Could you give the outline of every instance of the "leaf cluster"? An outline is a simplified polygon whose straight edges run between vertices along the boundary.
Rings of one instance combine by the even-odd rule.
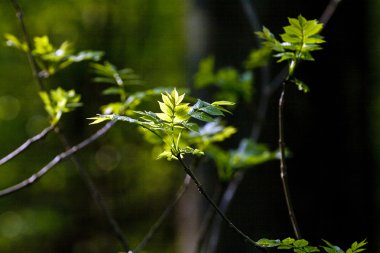
[[[316,20],[307,20],[301,14],[296,18],[288,18],[289,25],[284,27],[284,33],[280,35],[282,41],[277,40],[268,28],[264,27],[262,31],[256,33],[263,41],[263,46],[276,52],[273,56],[279,58],[278,62],[288,61],[289,65],[289,77],[292,77],[296,68],[298,62],[302,60],[305,61],[315,61],[311,53],[314,51],[322,49],[320,45],[325,42],[323,38],[320,34],[324,26]],[[296,79],[291,80],[297,85],[300,90],[307,92],[308,90],[307,86],[302,82]]]
[[[196,148],[192,148],[183,141],[182,137],[190,132],[199,132],[199,127],[195,120],[206,122],[211,122],[216,117],[222,116],[228,111],[223,106],[233,105],[233,102],[223,101],[217,101],[211,104],[199,99],[192,107],[189,103],[184,103],[185,93],[180,95],[175,88],[171,93],[167,92],[161,94],[162,101],[158,101],[160,112],[156,113],[149,111],[134,111],[137,117],[133,117],[114,115],[101,115],[89,119],[95,120],[90,124],[96,124],[108,120],[121,120],[136,124],[149,131],[157,137],[164,145],[164,151],[156,158],[166,158],[169,160],[174,159],[185,154],[202,155],[202,151]]]
[[[364,248],[367,243],[367,240],[364,240],[360,242],[355,241],[355,242],[351,244],[350,248],[349,248],[345,251],[338,247],[339,246],[334,245],[329,242],[325,240],[323,240],[326,244],[328,246],[322,246],[323,249],[328,253],[357,253],[367,250]]]
[[[310,246],[308,241],[304,239],[297,240],[289,237],[283,240],[261,239],[257,243],[263,247],[272,248],[276,248],[280,250],[291,250],[296,253],[303,253],[320,252],[320,248],[324,250],[325,252],[330,253],[358,253],[366,250],[364,247],[367,243],[366,239],[358,243],[356,241],[345,251],[341,249],[341,248],[337,246],[332,244],[325,240],[323,240],[327,246],[321,246],[317,247],[313,246]]]
[[[52,44],[51,43],[48,36],[34,37],[33,42],[33,48],[29,50],[27,43],[21,41],[15,36],[10,34],[6,34],[5,37],[7,46],[13,47],[20,50],[24,52],[31,52],[35,59],[41,72],[39,73],[41,77],[46,77],[50,76],[74,63],[91,60],[92,61],[99,61],[104,53],[100,51],[93,51],[89,50],[81,51],[75,54],[71,43],[65,40],[61,45],[57,47]]]
[[[143,83],[140,78],[133,70],[129,68],[119,69],[114,65],[107,61],[102,64],[98,63],[93,63],[90,65],[93,71],[96,76],[93,80],[96,82],[111,85],[111,86],[102,91],[102,95],[115,95],[119,96],[119,101],[117,102],[110,103],[101,107],[102,113],[107,114],[126,114],[130,113],[129,109],[130,110],[136,107],[140,103],[141,99],[139,99],[135,96],[131,97],[131,87],[134,87]],[[141,98],[141,93],[139,95]]]
[[[69,112],[82,105],[80,102],[80,95],[76,94],[74,90],[69,90],[67,91],[59,87],[57,89],[51,90],[48,92],[44,91],[38,92],[44,104],[44,107],[50,118],[51,125],[57,124],[61,117],[63,113]]]

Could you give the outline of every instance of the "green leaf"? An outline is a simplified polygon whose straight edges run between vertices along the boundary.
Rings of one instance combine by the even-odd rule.
[[[26,43],[25,42],[21,42],[17,37],[11,34],[5,34],[4,36],[6,40],[6,45],[10,47],[13,47],[19,50],[26,52],[28,51],[28,47]]]
[[[79,103],[81,97],[72,90],[67,91],[59,87],[57,89],[49,91],[48,93],[44,91],[39,93],[40,96],[44,104],[45,109],[48,114],[50,118],[50,122],[53,126],[59,121],[63,113],[66,113],[72,111],[83,104]]]
[[[164,113],[156,113],[157,117],[158,117],[162,120],[166,122],[172,122],[173,120],[171,117]]]
[[[183,126],[189,130],[195,132],[199,132],[199,128],[198,124],[194,123],[185,123]]]
[[[198,88],[202,88],[210,85],[215,83],[215,78],[214,69],[215,61],[214,57],[210,56],[200,61],[199,68],[194,78],[195,87]]]
[[[306,20],[301,14],[296,18],[288,18],[289,25],[284,27],[284,33],[280,35],[282,42],[277,41],[272,33],[268,29],[264,27],[262,32],[255,33],[264,40],[263,45],[279,53],[273,55],[279,58],[278,62],[287,61],[289,62],[289,76],[292,76],[297,64],[300,60],[309,61],[313,61],[314,59],[311,54],[312,51],[320,50],[321,48],[320,44],[325,42],[319,33],[322,31],[323,25],[316,20]]]
[[[258,239],[257,243],[262,246],[265,247],[276,247],[280,245],[281,245],[281,241],[279,240],[272,240],[264,238],[263,238],[259,240]]]
[[[367,249],[363,248],[367,243],[367,242],[368,241],[364,240],[359,243],[355,241],[351,246],[352,247],[345,252],[348,253],[356,253],[361,252],[366,250]]]
[[[282,244],[285,245],[290,245],[294,243],[295,241],[295,239],[289,237],[287,238],[282,240]]]
[[[303,239],[299,239],[301,240],[297,240],[292,244],[296,247],[301,248],[307,246],[309,244],[308,241],[307,241]]]
[[[236,104],[234,102],[226,101],[216,101],[212,103],[211,104],[211,105],[218,106],[232,106]]]
[[[252,50],[249,55],[247,60],[246,60],[244,64],[245,68],[250,70],[267,65],[269,60],[270,55],[272,51],[272,48],[263,46],[259,49],[255,50]]]
[[[305,248],[304,246],[304,251],[309,253],[316,252],[320,252],[320,251],[317,247],[311,246],[306,246]]]
[[[321,247],[328,253],[344,253],[344,251],[339,247],[332,244],[326,240],[323,240],[326,244],[328,247],[324,246]]]
[[[156,159],[158,160],[159,159],[165,158],[170,161],[170,160],[174,159],[177,160],[177,159],[172,153],[170,150],[166,150],[164,151],[158,155]]]
[[[174,115],[174,113],[173,108],[171,108],[167,105],[164,103],[159,101],[158,103],[159,103],[160,108],[163,113],[170,117],[173,117]]]
[[[217,107],[210,105],[211,106],[207,106],[205,107],[199,108],[199,110],[204,112],[210,115],[215,116],[222,116],[224,115],[222,111],[217,108]]]
[[[104,52],[100,51],[92,51],[88,50],[86,51],[82,51],[75,55],[70,55],[68,58],[70,61],[75,62],[90,61],[88,60],[96,61],[100,61],[104,54]]]
[[[95,124],[102,123],[102,122],[111,120],[110,118],[98,116],[99,117],[95,117],[87,118],[87,119],[92,120],[94,121],[90,123],[90,125]]]
[[[201,121],[208,122],[212,122],[213,120],[213,118],[206,113],[197,111],[195,111],[190,113],[189,113],[191,117],[192,117]]]
[[[303,93],[308,93],[310,90],[308,86],[302,81],[298,79],[294,78],[290,80],[292,81],[290,82],[292,82],[297,85],[299,90],[305,92]]]

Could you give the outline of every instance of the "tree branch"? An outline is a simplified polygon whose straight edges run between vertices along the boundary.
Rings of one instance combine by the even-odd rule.
[[[187,166],[183,161],[180,155],[177,155],[176,157],[185,171],[191,178],[196,185],[198,189],[198,190],[204,197],[207,201],[214,209],[227,225],[241,237],[242,237],[244,241],[257,248],[262,249],[262,246],[253,240],[247,235],[237,228],[228,218],[219,208],[210,197],[204,190],[201,184],[192,171]]]
[[[1,159],[0,160],[0,166],[4,164],[18,155],[22,152],[26,150],[31,144],[38,141],[42,139],[49,133],[53,130],[54,126],[50,126],[46,128],[38,134],[29,139],[16,149]]]
[[[55,166],[67,158],[71,156],[75,153],[79,151],[106,133],[111,127],[115,122],[110,122],[94,134],[77,145],[72,147],[68,150],[59,154],[40,170],[36,173],[31,176],[27,179],[17,184],[7,188],[0,191],[0,197],[12,194],[29,186],[36,182],[43,176],[48,172]]]
[[[189,175],[186,175],[184,181],[176,193],[175,197],[167,206],[153,226],[150,229],[143,239],[139,244],[134,251],[134,253],[138,253],[142,251],[149,242],[153,236],[158,230],[160,228],[164,221],[169,215],[173,210],[188,188],[191,179]]]
[[[46,90],[46,89],[42,81],[41,76],[39,72],[37,64],[32,54],[32,50],[33,46],[32,47],[32,42],[25,24],[23,16],[24,16],[23,11],[17,0],[10,0],[16,13],[16,17],[18,18],[22,31],[23,36],[28,48],[27,53],[28,60],[31,67],[32,73],[36,82],[41,90]]]
[[[283,82],[282,91],[279,100],[278,114],[279,134],[279,138],[280,160],[280,165],[281,179],[284,193],[288,211],[289,216],[295,235],[297,239],[301,239],[301,235],[297,220],[294,211],[293,205],[291,199],[288,181],[287,169],[285,159],[285,146],[284,123],[284,115],[283,115],[285,99],[286,81]]]
[[[288,75],[288,67],[286,66],[274,77],[270,83],[266,83],[262,88],[262,91],[257,111],[257,116],[256,120],[253,125],[251,133],[251,138],[257,141],[261,135],[262,127],[268,108],[269,103],[269,99],[272,95],[277,89],[284,81]],[[228,185],[222,197],[220,203],[221,209],[224,213],[227,210],[236,190],[240,184],[246,172],[241,172],[241,176],[233,178]],[[323,12],[320,18],[320,22],[324,24],[325,28],[330,19],[334,14],[339,4],[343,0],[330,0],[330,1]],[[248,16],[248,19],[251,20],[251,26],[254,27],[256,26],[252,24],[253,17]],[[247,0],[241,0],[243,4],[247,4]],[[247,15],[252,15],[250,14],[245,10]],[[223,205],[226,208],[222,208]],[[243,8],[246,9],[246,7]]]

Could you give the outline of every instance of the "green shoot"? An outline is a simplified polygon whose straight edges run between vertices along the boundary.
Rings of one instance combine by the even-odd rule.
[[[175,88],[171,93],[167,92],[161,94],[162,101],[158,101],[161,112],[156,113],[149,111],[135,111],[139,118],[134,118],[125,116],[113,115],[101,115],[89,119],[95,120],[90,124],[96,124],[108,120],[121,120],[136,124],[155,135],[164,145],[164,150],[158,155],[157,159],[164,158],[170,160],[174,159],[176,160],[186,154],[199,155],[203,155],[203,151],[186,144],[186,141],[183,141],[183,137],[191,132],[199,132],[199,127],[195,120],[206,122],[211,122],[216,118],[230,112],[223,107],[235,104],[228,101],[217,101],[211,104],[199,99],[192,107],[189,103],[184,103],[185,94],[179,94]]]
[[[66,113],[72,111],[76,108],[82,105],[80,102],[80,95],[76,94],[74,90],[65,91],[65,90],[59,87],[58,88],[49,92],[49,93],[44,91],[38,92],[44,104],[44,107],[50,118],[51,125],[57,124],[61,117],[63,113]]]
[[[30,50],[35,59],[37,64],[41,71],[39,75],[46,78],[67,67],[74,63],[91,60],[94,61],[99,61],[104,53],[99,51],[81,51],[75,54],[72,52],[74,51],[71,43],[67,41],[63,42],[58,48],[51,44],[48,36],[34,37],[33,44],[34,48],[30,49],[28,48],[27,43],[20,41],[16,36],[9,34],[5,34],[6,46],[13,47],[26,53]]]
[[[263,46],[276,52],[275,57],[279,58],[278,62],[288,61],[289,65],[289,79],[293,77],[297,65],[301,60],[308,61],[314,61],[311,52],[322,49],[320,45],[325,42],[320,34],[324,26],[316,20],[307,20],[301,15],[296,18],[288,18],[289,24],[282,29],[286,32],[280,35],[283,42],[278,41],[268,28],[264,27],[263,31],[255,33],[263,40]],[[305,85],[305,84],[295,79],[291,79],[291,81],[298,85],[299,89],[307,92],[308,90]]]

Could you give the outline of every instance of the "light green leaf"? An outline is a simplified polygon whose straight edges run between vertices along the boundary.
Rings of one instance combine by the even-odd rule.
[[[165,158],[170,161],[170,160],[174,159],[177,160],[177,158],[173,155],[171,151],[167,150],[164,151],[158,155],[156,159],[158,160],[159,159]]]
[[[258,239],[257,243],[262,246],[265,247],[276,247],[280,245],[281,245],[281,241],[279,240],[272,240],[264,238],[263,238],[259,240]]]
[[[158,101],[161,111],[165,114],[170,117],[173,117],[174,116],[174,112],[173,109],[168,107],[165,103]]]
[[[211,104],[211,105],[218,106],[232,106],[236,104],[234,102],[226,101],[216,101],[212,103]]]
[[[88,118],[86,119],[93,120],[93,122],[89,123],[90,125],[95,124],[101,123],[102,122],[111,120],[111,119],[106,117],[102,117],[98,116],[100,117],[94,117]]]
[[[303,239],[299,239],[301,240],[297,240],[292,244],[296,247],[301,248],[307,246],[309,244],[308,241],[307,241]]]
[[[164,113],[156,113],[157,117],[158,117],[162,120],[168,122],[172,122],[173,120],[171,117]]]
[[[305,92],[303,93],[308,93],[310,90],[308,86],[302,81],[298,79],[294,78],[295,79],[291,79],[291,83],[292,82],[297,85],[299,90]]]

